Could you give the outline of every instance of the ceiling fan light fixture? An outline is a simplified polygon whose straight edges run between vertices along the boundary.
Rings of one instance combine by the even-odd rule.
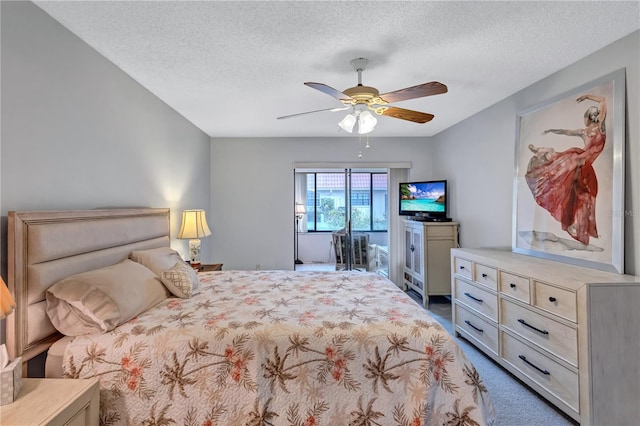
[[[338,123],[339,127],[349,133],[352,133],[356,122],[356,118],[354,114],[349,113]]]
[[[377,119],[368,111],[364,111],[359,114],[358,120],[359,124],[358,131],[359,134],[365,134],[369,133],[373,131],[377,123]]]

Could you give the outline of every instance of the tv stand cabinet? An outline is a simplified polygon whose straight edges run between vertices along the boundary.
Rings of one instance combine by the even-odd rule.
[[[458,246],[458,224],[454,222],[430,222],[411,220],[403,220],[403,227],[404,250],[403,257],[403,282],[405,289],[412,289],[422,297],[423,306],[428,308],[429,296],[450,295],[450,253],[451,249]]]
[[[553,404],[583,425],[625,425],[638,424],[640,409],[638,398],[640,394],[640,309],[640,277],[611,273],[495,249],[452,249],[451,254],[452,320],[456,335],[461,335]]]

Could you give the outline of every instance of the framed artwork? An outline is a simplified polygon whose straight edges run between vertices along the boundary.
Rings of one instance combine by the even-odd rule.
[[[625,68],[520,112],[517,117],[516,135],[512,251],[617,273],[624,274],[624,167],[625,123]]]

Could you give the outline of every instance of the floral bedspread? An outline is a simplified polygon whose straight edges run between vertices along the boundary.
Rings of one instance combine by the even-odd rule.
[[[65,375],[74,378],[99,377],[101,389],[101,425],[283,425],[300,426],[323,425],[482,425],[494,423],[495,413],[484,384],[474,368],[447,332],[417,304],[387,279],[372,273],[346,272],[220,271],[201,274],[201,292],[190,299],[169,298],[131,321],[106,334],[77,337],[69,345],[64,358]]]

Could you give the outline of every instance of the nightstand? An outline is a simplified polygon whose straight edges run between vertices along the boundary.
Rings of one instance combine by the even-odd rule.
[[[201,264],[200,269],[199,267],[198,272],[220,271],[221,271],[224,264],[220,263],[215,263],[217,264]]]
[[[99,383],[97,379],[56,379],[22,378],[22,388],[17,399],[11,404],[0,406],[0,424],[5,425],[66,425],[70,426],[99,425]]]

